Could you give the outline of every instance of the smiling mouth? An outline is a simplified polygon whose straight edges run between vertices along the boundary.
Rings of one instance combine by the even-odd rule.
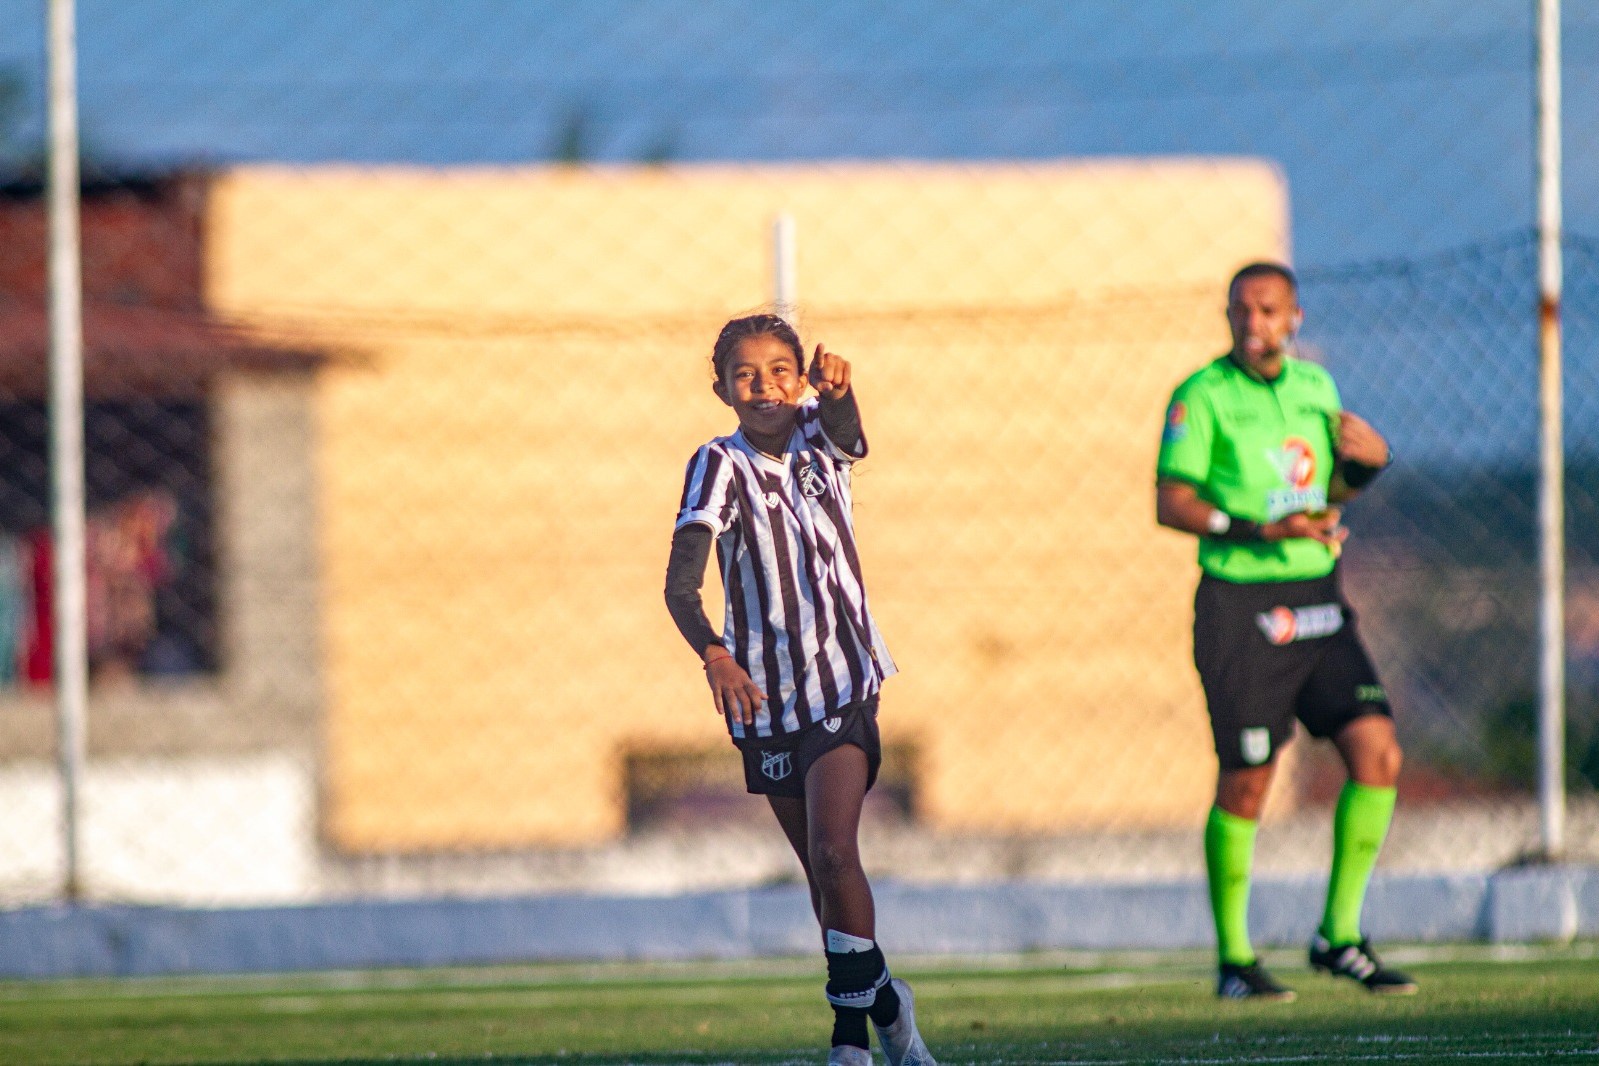
[[[758,412],[768,412],[779,408],[783,405],[775,401],[760,401],[751,405],[751,409]]]

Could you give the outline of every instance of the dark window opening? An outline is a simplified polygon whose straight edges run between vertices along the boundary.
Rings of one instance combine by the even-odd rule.
[[[89,403],[84,410],[88,634],[91,676],[181,676],[215,671],[217,664],[215,574],[209,416],[202,401],[121,401]],[[0,680],[13,684],[48,684],[52,638],[49,515],[48,416],[43,401],[0,402],[0,661]]]

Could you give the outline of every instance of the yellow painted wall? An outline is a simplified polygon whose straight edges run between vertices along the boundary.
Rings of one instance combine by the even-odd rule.
[[[1205,807],[1214,765],[1188,649],[1193,543],[1153,526],[1152,467],[1164,400],[1178,379],[1225,346],[1222,285],[1240,263],[1286,251],[1286,191],[1275,169],[1251,161],[1178,160],[1002,165],[435,171],[241,168],[218,180],[209,221],[210,299],[239,318],[352,353],[320,382],[318,440],[326,670],[325,831],[335,844],[358,851],[592,843],[624,828],[622,752],[726,743],[695,661],[669,622],[659,592],[684,464],[697,444],[734,426],[709,389],[708,347],[722,321],[769,298],[771,220],[784,210],[796,221],[804,333],[853,359],[872,455],[857,473],[857,517],[874,609],[903,671],[884,692],[884,738],[918,745],[920,814],[957,832],[1045,832],[1094,826],[1196,823]]]

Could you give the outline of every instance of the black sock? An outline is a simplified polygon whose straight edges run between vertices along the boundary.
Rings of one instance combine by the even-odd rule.
[[[893,984],[889,982],[878,988],[876,998],[868,1010],[871,1020],[880,1027],[890,1026],[898,1019],[901,1007],[901,1000]],[[871,952],[877,956],[882,972],[886,972],[886,965],[883,961],[880,949],[874,947]]]
[[[868,951],[844,952],[826,951],[825,955],[829,979],[825,990],[836,1014],[832,1041],[833,1047],[845,1044],[869,1049],[869,1039],[867,1027],[868,1010],[882,991],[876,984],[884,974],[881,952],[874,946]],[[854,1000],[864,1006],[840,1005],[839,999]]]
[[[831,1042],[831,1046],[849,1045],[869,1050],[869,1039],[867,1025],[867,1011],[863,1009],[841,1007],[834,1005],[835,1018]]]

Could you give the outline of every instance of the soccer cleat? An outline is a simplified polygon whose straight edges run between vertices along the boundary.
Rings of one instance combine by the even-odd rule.
[[[827,1066],[873,1066],[872,1056],[869,1050],[849,1045],[838,1045],[831,1048],[827,1062]]]
[[[1296,997],[1296,992],[1277,983],[1257,960],[1247,965],[1222,963],[1219,969],[1217,996],[1226,999],[1248,999],[1281,1002],[1292,1002]]]
[[[1414,994],[1419,990],[1416,982],[1407,975],[1395,970],[1385,968],[1366,938],[1355,944],[1334,946],[1318,933],[1309,947],[1309,963],[1313,969],[1357,981],[1373,993],[1400,995]]]
[[[937,1066],[916,1027],[912,992],[910,986],[902,980],[894,978],[891,983],[900,1000],[900,1012],[895,1021],[884,1028],[872,1023],[879,1040],[879,1045],[889,1066]]]

